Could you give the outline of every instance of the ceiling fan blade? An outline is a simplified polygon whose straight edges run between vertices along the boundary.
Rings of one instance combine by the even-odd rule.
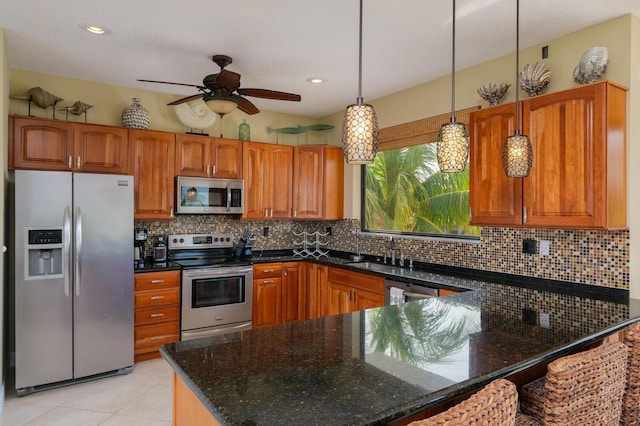
[[[235,90],[239,87],[240,83],[240,74],[230,71],[222,69],[218,74],[216,81],[221,86],[227,88],[231,91]]]
[[[237,89],[237,93],[241,95],[275,100],[296,101],[301,101],[301,96],[296,94],[264,89],[246,88]]]
[[[194,87],[200,89],[204,87],[197,85],[183,83],[179,83],[162,81],[151,80],[141,79],[136,80],[142,82],[147,82],[165,84],[177,85],[190,87]]]
[[[169,106],[176,105],[188,102],[199,99],[202,99],[203,95],[201,94],[196,94],[198,95],[193,95],[179,99],[168,104]]]
[[[257,113],[261,111],[251,102],[245,98],[241,97],[239,97],[238,109],[239,109],[249,115],[252,115]]]

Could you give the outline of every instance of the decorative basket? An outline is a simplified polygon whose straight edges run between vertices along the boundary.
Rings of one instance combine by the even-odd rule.
[[[133,98],[133,104],[127,107],[123,110],[122,117],[122,126],[132,128],[148,129],[150,124],[150,120],[148,111],[140,104],[140,99],[136,98]]]

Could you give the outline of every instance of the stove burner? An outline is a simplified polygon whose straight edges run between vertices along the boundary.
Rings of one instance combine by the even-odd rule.
[[[207,267],[216,268],[221,267],[250,265],[254,262],[249,258],[238,259],[234,257],[234,239],[232,234],[221,233],[219,234],[184,234],[170,235],[168,238],[170,259],[184,268],[203,268]]]

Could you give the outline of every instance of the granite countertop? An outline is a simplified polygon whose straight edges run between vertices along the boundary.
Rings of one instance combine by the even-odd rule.
[[[478,388],[496,378],[503,377],[576,350],[582,346],[622,329],[640,317],[640,300],[613,301],[458,278],[452,278],[477,289],[451,296],[414,302],[231,334],[169,344],[161,347],[161,354],[221,424],[286,425],[312,424],[353,425],[385,424]],[[523,310],[533,300],[543,300],[544,311],[550,313],[550,329],[523,322]]]

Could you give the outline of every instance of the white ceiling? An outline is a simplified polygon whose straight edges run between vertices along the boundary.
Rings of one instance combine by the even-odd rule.
[[[136,82],[139,78],[201,85],[204,75],[219,72],[219,67],[211,61],[212,54],[228,54],[234,61],[227,69],[242,74],[242,87],[269,89],[301,94],[301,103],[249,98],[259,109],[318,117],[333,113],[354,102],[357,96],[358,56],[358,0],[189,0],[185,1],[165,0],[0,0],[0,28],[4,28],[10,68],[14,68],[173,94],[178,98],[199,93],[188,87]],[[363,97],[367,101],[404,89],[449,73],[451,69],[451,26],[452,4],[451,0],[365,0],[363,31]],[[458,0],[456,15],[456,69],[462,69],[515,51],[515,0]],[[640,0],[532,0],[520,2],[520,47],[527,47],[627,13],[640,14]],[[82,30],[87,25],[107,27],[109,35],[97,36]],[[306,81],[309,77],[322,77],[326,83],[314,86]]]

